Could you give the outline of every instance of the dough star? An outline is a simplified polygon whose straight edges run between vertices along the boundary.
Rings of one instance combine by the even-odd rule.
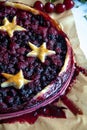
[[[16,20],[16,16],[15,16],[12,21],[13,22],[9,22],[9,20],[5,17],[3,21],[3,24],[5,25],[1,26],[0,25],[0,30],[6,31],[10,37],[12,37],[15,30],[16,31],[25,31],[26,29],[18,25],[17,26]]]
[[[21,89],[23,86],[24,85],[30,82],[29,80],[24,79],[24,78],[22,70],[20,70],[17,74],[13,75],[12,74],[2,73],[3,77],[4,77],[8,80],[4,82],[2,83],[1,84],[2,89],[3,88],[13,86],[17,89]]]
[[[35,56],[39,58],[42,62],[45,62],[45,58],[47,55],[51,55],[57,53],[55,51],[49,50],[46,48],[46,43],[45,42],[39,47],[38,47],[33,44],[29,42],[29,45],[32,50],[32,51],[27,54],[28,58],[30,56]]]

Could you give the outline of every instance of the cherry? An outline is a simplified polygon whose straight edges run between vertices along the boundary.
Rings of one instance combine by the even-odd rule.
[[[57,13],[61,13],[65,11],[66,10],[66,6],[65,5],[60,3],[61,4],[57,3],[59,4],[56,4],[55,11]]]
[[[72,0],[64,0],[64,3],[66,7],[66,11],[67,10],[71,9],[74,5],[74,1]]]
[[[43,11],[44,7],[43,3],[41,1],[37,1],[35,2],[33,7],[41,11]]]
[[[50,13],[54,12],[54,9],[56,13],[61,13],[65,11],[66,10],[67,10],[71,9],[74,5],[74,1],[72,0],[64,0],[64,2],[63,3],[59,3],[55,5],[53,3],[49,2],[47,2],[44,6],[43,3],[41,1],[37,1],[35,2],[33,7],[39,10],[44,11],[45,8],[45,12]]]
[[[47,2],[45,5],[45,10],[47,13],[51,13],[54,12],[54,8],[55,8],[54,4],[50,3],[52,2]]]

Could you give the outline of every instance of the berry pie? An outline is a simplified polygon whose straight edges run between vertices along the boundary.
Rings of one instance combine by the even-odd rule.
[[[73,75],[75,67],[74,62],[74,60],[72,48],[69,40],[67,36],[62,30],[59,24],[52,20],[48,15],[44,13],[34,9],[26,5],[18,3],[6,2],[0,2],[0,119],[4,119],[12,117],[19,116],[23,114],[32,112],[40,108],[41,107],[45,106],[52,102],[56,99],[65,94],[65,92],[69,85]]]

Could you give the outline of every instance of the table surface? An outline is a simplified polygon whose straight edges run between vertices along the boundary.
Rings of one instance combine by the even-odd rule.
[[[75,0],[75,6],[72,10],[75,20],[76,26],[77,31],[80,42],[80,44],[81,48],[86,56],[87,58],[87,2],[85,3],[77,2],[79,1]]]

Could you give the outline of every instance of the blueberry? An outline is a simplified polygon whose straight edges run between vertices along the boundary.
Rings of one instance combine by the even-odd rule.
[[[7,107],[7,105],[6,104],[2,102],[1,104],[0,102],[0,110],[6,109]]]

